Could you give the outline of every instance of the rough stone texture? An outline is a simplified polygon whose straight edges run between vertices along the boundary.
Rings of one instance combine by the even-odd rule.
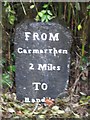
[[[21,100],[25,100],[25,97],[29,98],[30,100],[33,98],[40,98],[47,97],[56,98],[60,93],[64,92],[68,82],[69,78],[69,73],[70,55],[70,49],[72,41],[71,35],[69,30],[68,30],[61,25],[56,23],[44,23],[38,22],[32,23],[29,21],[25,21],[17,26],[16,28],[15,39],[14,44],[15,48],[16,62],[15,60],[16,70],[15,78],[16,84],[16,89],[17,99]],[[68,50],[68,54],[58,54],[55,56],[52,54],[47,53],[37,54],[19,54],[17,51],[18,48],[33,49],[48,49],[52,48]],[[30,33],[36,32],[40,35],[43,33],[51,33],[56,34],[54,33],[59,33],[59,41],[50,41],[47,39],[46,41],[39,39],[41,40],[33,40],[32,35],[29,36],[29,40],[27,41],[25,41],[25,32],[32,32]],[[52,64],[56,66],[61,66],[61,70],[59,71],[55,70],[51,71],[45,70],[41,71],[37,70],[37,68],[38,64]],[[33,81],[34,82],[46,83],[48,85],[48,89],[46,90],[42,90],[40,86],[38,91],[35,91],[35,86],[32,85]],[[29,70],[29,63],[33,63],[34,65],[34,69],[36,70]]]

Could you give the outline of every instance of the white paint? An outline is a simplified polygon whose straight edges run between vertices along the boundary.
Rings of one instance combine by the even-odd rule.
[[[25,97],[25,102],[30,102],[29,99],[29,97]]]
[[[47,90],[48,87],[46,83],[42,83],[42,84],[39,82],[35,82],[31,84],[35,86],[35,89],[36,91],[39,90],[40,87],[42,90]]]
[[[25,40],[28,41],[31,33],[29,32],[25,32]]]
[[[35,32],[32,33],[33,40],[35,41],[35,40],[44,40],[45,41],[45,40],[49,40],[49,41],[59,41],[59,33],[55,33],[54,35],[53,33],[48,33],[47,35],[46,33],[42,33],[40,36],[39,33]],[[25,40],[28,41],[31,34],[31,32],[25,32]],[[49,37],[49,38],[48,37]],[[48,39],[47,38],[48,38]]]
[[[50,37],[49,38],[50,41],[59,41],[58,35],[60,34],[58,33],[57,32],[54,36],[53,33],[49,33]]]

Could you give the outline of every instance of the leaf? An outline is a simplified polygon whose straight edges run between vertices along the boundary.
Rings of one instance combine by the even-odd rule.
[[[59,107],[58,106],[54,106],[53,105],[52,110],[56,110],[54,111],[59,110]]]
[[[47,17],[45,21],[46,22],[48,22],[49,21]]]
[[[48,110],[47,109],[43,111],[42,110],[42,114],[46,114]]]
[[[65,110],[66,113],[69,113],[71,111],[70,107],[66,107]]]
[[[30,9],[32,9],[36,6],[34,5],[32,5],[31,4]]]
[[[44,4],[43,8],[47,8],[48,6],[48,4]]]
[[[8,108],[8,112],[13,113],[16,111],[12,108]]]
[[[54,106],[52,107],[52,111],[53,113],[64,114],[66,112],[62,110],[59,110],[59,106]]]
[[[46,19],[46,15],[43,15],[43,18],[42,16],[41,20],[43,23]]]
[[[31,112],[27,109],[23,111],[24,114],[28,116],[30,113]]]
[[[47,19],[50,20],[53,18],[49,15],[47,15]]]
[[[57,110],[57,113],[60,114],[64,114],[66,112],[62,110]]]
[[[18,116],[13,117],[14,120],[17,120],[21,117]]]
[[[80,11],[80,3],[76,2],[75,6],[76,10]]]
[[[90,9],[90,5],[88,5],[87,7],[88,11]]]
[[[43,12],[38,12],[38,14],[42,19],[43,13]]]
[[[10,65],[8,68],[9,71],[14,72],[15,72],[16,68],[15,69],[15,65]]]
[[[82,62],[87,63],[88,61],[87,57],[85,56],[82,57]]]
[[[87,96],[87,100],[89,101],[90,100],[90,96]]]
[[[35,19],[37,21],[39,21],[40,20],[38,14]]]
[[[79,32],[82,28],[81,24],[79,24],[78,26],[78,30]]]
[[[10,75],[8,73],[4,73],[2,76],[2,80],[1,81],[3,85],[6,85],[11,88],[12,87],[12,83],[13,83],[11,79],[10,81]]]
[[[2,58],[2,64],[5,64],[6,63],[6,59],[4,58]]]
[[[44,14],[46,13],[46,10],[44,10],[40,11]]]
[[[52,16],[53,15],[50,10],[47,10],[47,13]]]
[[[14,15],[10,15],[8,16],[9,20],[9,23],[13,25],[15,20],[15,16]]]
[[[39,115],[38,117],[41,119],[45,118],[45,115]]]
[[[7,6],[8,4],[9,3],[5,0],[4,1],[4,6]]]
[[[11,10],[10,4],[5,10],[6,13],[10,12]]]
[[[6,73],[5,75],[5,73],[2,75],[3,79],[9,79],[10,78],[9,74]]]
[[[77,114],[73,112],[73,113],[75,117],[75,118],[79,118],[81,117]]]
[[[55,102],[50,99],[46,98],[45,101],[45,102],[49,107],[53,105],[54,103]]]

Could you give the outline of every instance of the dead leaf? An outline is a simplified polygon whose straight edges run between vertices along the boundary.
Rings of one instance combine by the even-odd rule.
[[[46,98],[45,101],[45,102],[50,108],[53,104],[54,106],[54,101],[51,99]]]
[[[12,108],[8,108],[8,112],[13,113],[15,113],[15,110]]]

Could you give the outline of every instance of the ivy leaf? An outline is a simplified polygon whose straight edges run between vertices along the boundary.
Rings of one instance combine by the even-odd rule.
[[[38,14],[42,19],[43,13],[43,12],[38,12]]]
[[[2,75],[2,81],[1,81],[3,85],[5,85],[11,88],[12,86],[12,80],[10,80],[10,75],[7,73],[6,73]]]
[[[9,15],[9,23],[13,25],[15,20],[15,16],[13,15]]]
[[[41,20],[43,23],[46,19],[46,15],[43,15],[43,18],[42,16]]]
[[[39,21],[39,15],[37,15],[35,19],[37,21]]]
[[[49,21],[47,17],[46,20],[47,23]]]
[[[78,30],[79,32],[82,28],[81,24],[79,24],[78,26]]]
[[[46,13],[46,10],[44,10],[40,11],[44,14]]]
[[[10,12],[11,10],[10,4],[5,10],[6,13]]]
[[[43,8],[47,8],[48,6],[48,4],[44,4]]]
[[[15,65],[10,65],[8,68],[9,71],[15,72]]]
[[[47,15],[47,19],[50,20],[52,19],[50,15]]]
[[[47,10],[47,13],[52,16],[53,15],[50,10]]]
[[[36,6],[34,5],[32,5],[31,4],[30,9],[32,9]]]

